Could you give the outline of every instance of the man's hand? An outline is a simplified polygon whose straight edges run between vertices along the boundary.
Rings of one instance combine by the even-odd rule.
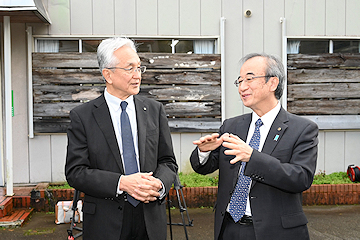
[[[223,138],[223,143],[221,144],[225,147],[230,149],[231,150],[226,150],[225,149],[224,154],[229,155],[234,155],[235,157],[229,163],[234,164],[239,161],[248,162],[250,158],[253,151],[253,149],[237,136],[232,134],[228,134],[226,135],[224,134],[222,138]]]
[[[136,199],[145,203],[149,203],[151,201],[155,201],[160,195],[159,190],[162,188],[162,184],[160,180],[152,176],[152,172],[148,173],[137,173],[129,175],[122,175],[120,183],[120,190],[125,191],[130,195]]]
[[[219,138],[219,134],[217,133],[212,133],[214,134],[204,136],[202,137],[198,140],[193,141],[193,144],[198,146],[198,147],[201,152],[205,152],[214,150],[218,147],[223,143],[222,137]]]

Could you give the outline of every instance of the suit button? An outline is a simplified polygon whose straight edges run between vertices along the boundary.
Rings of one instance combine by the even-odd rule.
[[[224,212],[221,212],[221,216],[224,216]]]
[[[122,206],[119,206],[118,209],[121,210],[123,209]]]

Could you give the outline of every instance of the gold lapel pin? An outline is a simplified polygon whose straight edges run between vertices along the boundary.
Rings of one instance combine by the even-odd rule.
[[[276,130],[281,131],[281,127],[280,127]]]
[[[145,106],[143,109],[145,112],[147,110]]]

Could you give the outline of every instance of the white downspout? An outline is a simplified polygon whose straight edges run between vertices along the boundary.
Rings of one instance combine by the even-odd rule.
[[[226,117],[225,104],[225,24],[226,18],[222,17],[221,16],[220,25],[220,44],[221,54],[221,116],[222,122],[224,121]]]
[[[285,70],[285,77],[283,93],[281,100],[281,104],[284,109],[287,110],[287,44],[286,25],[286,19],[284,18],[280,18],[280,22],[282,25],[282,59]]]
[[[6,128],[5,133],[5,142],[6,148],[5,146],[6,162],[6,196],[13,196],[13,148],[12,139],[13,141],[12,134],[12,94],[11,89],[12,91],[11,70],[11,41],[10,20],[10,16],[3,16],[4,34],[4,67],[5,89],[5,124]]]
[[[32,27],[28,26],[26,31],[27,33],[27,57],[28,85],[28,114],[29,132],[29,138],[34,138],[33,119],[33,95],[32,68]]]

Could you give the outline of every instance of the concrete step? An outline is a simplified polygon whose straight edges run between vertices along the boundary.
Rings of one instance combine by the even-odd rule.
[[[28,219],[33,211],[33,209],[29,209],[28,208],[24,209],[16,209],[6,216],[0,218],[0,227],[21,227]]]
[[[0,218],[1,218],[8,215],[13,209],[13,201],[12,197],[6,196],[0,196]]]

